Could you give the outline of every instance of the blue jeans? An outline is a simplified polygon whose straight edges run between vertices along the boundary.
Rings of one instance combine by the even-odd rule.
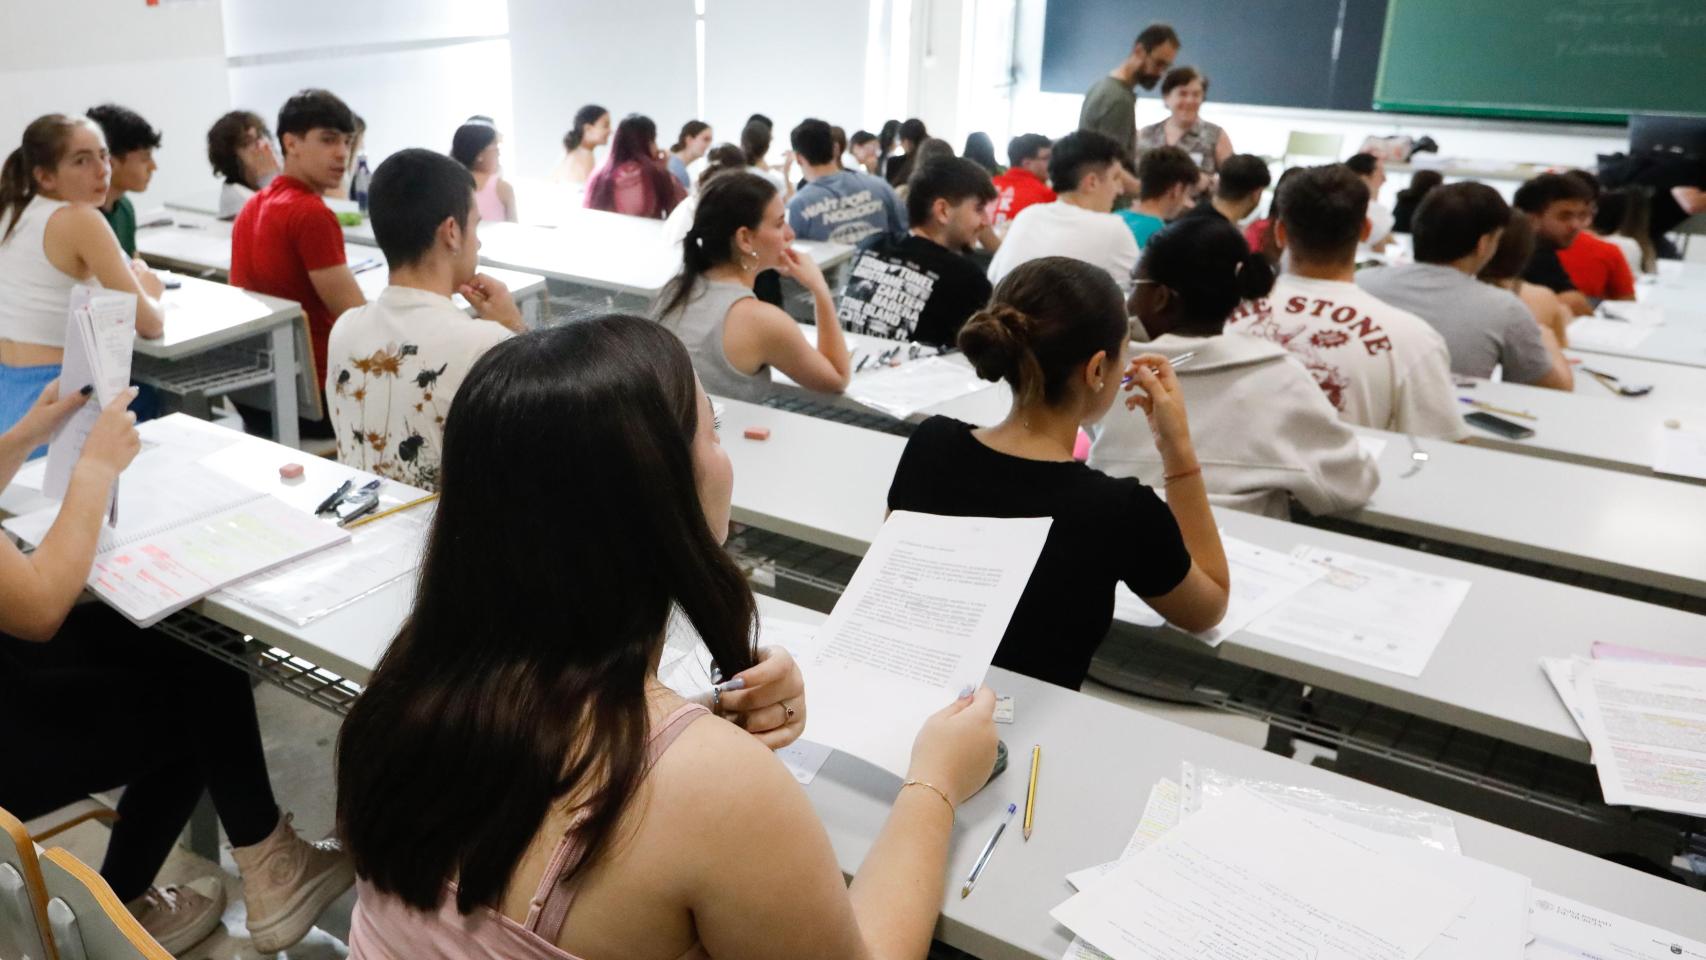
[[[34,404],[45,386],[61,374],[60,364],[49,364],[26,366],[13,366],[0,364],[0,434],[10,429],[21,420]],[[46,454],[45,444],[30,453],[30,459]]]

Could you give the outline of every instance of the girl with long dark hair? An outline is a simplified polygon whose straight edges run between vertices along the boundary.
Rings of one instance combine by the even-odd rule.
[[[413,609],[344,726],[338,748],[338,815],[361,882],[349,940],[355,960],[500,956],[522,960],[625,957],[924,957],[940,905],[953,810],[988,778],[996,750],[992,695],[984,689],[931,717],[917,737],[909,779],[851,888],[845,885],[827,836],[803,793],[779,761],[745,732],[672,693],[655,677],[673,610],[690,621],[725,675],[752,665],[755,604],[745,579],[721,546],[729,524],[733,472],[715,430],[713,409],[680,342],[654,322],[609,315],[517,337],[488,351],[465,379],[446,424],[441,491]]]
[[[683,269],[665,290],[654,316],[684,342],[707,392],[735,399],[761,402],[771,390],[772,366],[806,389],[829,393],[843,392],[851,375],[850,357],[826,279],[811,258],[790,248],[795,235],[788,223],[782,196],[773,183],[748,171],[726,173],[702,188],[692,227],[683,239]],[[755,298],[753,289],[759,275],[768,269],[793,278],[812,294],[815,306],[816,344],[809,343],[796,322],[779,307]]]
[[[450,155],[471,172],[475,182],[475,200],[483,222],[513,222],[518,220],[514,189],[502,176],[500,164],[500,134],[490,117],[475,116],[470,118],[454,133]]]
[[[577,110],[569,131],[563,136],[564,157],[550,178],[553,182],[571,185],[584,185],[596,169],[596,149],[609,141],[611,134],[611,119],[608,109],[595,104],[589,104]]]
[[[656,124],[640,114],[631,114],[618,125],[607,160],[587,183],[584,204],[588,208],[652,219],[664,219],[686,195],[685,189],[668,171],[656,143]]]

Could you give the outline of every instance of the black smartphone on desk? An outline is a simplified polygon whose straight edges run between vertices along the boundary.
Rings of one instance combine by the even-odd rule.
[[[1508,439],[1518,440],[1530,438],[1536,434],[1534,430],[1509,420],[1488,413],[1476,411],[1465,415],[1463,419],[1470,424]]]

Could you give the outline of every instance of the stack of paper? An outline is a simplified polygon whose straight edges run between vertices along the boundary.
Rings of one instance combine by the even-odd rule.
[[[1587,316],[1576,319],[1567,329],[1571,347],[1592,351],[1597,350],[1632,350],[1645,341],[1654,331],[1655,327],[1601,317]]]
[[[59,388],[62,396],[91,387],[94,403],[85,405],[56,429],[48,447],[42,492],[56,501],[65,497],[74,466],[81,455],[86,440],[102,410],[129,386],[132,348],[135,335],[135,298],[132,294],[103,292],[79,284],[72,289]],[[112,496],[117,497],[116,484]]]
[[[1706,667],[1605,660],[1571,661],[1568,679],[1574,683],[1574,697],[1565,696],[1562,679],[1552,680],[1590,744],[1605,801],[1706,817]],[[1551,678],[1556,666],[1547,668]]]
[[[926,408],[991,387],[989,383],[980,379],[969,366],[938,356],[933,356],[858,373],[852,380],[845,394],[851,399],[904,420]]]

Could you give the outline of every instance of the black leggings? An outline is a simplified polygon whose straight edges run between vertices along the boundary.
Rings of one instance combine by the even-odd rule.
[[[0,634],[0,724],[5,724],[5,760],[0,765],[0,806],[26,821],[97,792],[125,786],[101,873],[121,900],[128,901],[146,892],[206,788],[233,846],[259,843],[276,828],[278,813],[265,763],[250,684],[243,672],[169,638],[138,629],[101,604],[77,606],[53,640],[40,645]]]

